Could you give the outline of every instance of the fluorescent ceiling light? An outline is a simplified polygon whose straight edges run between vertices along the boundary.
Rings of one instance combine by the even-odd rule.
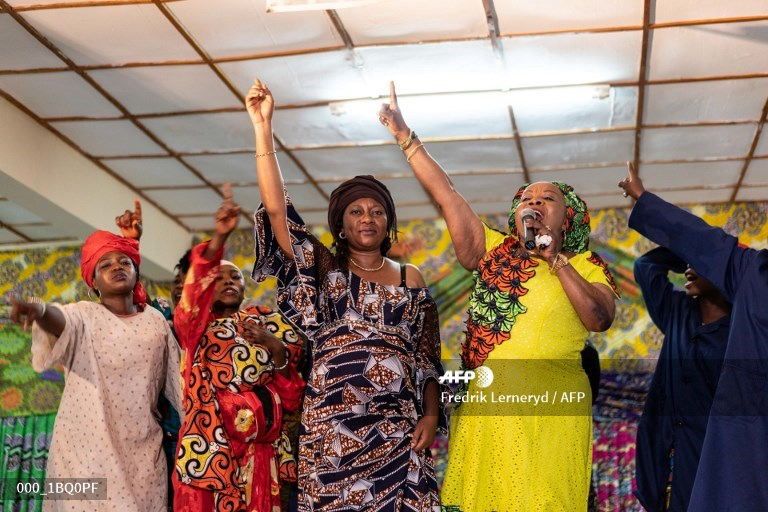
[[[267,12],[283,12],[300,11],[323,10],[337,9],[361,6],[370,4],[382,1],[383,0],[267,0],[266,9]]]

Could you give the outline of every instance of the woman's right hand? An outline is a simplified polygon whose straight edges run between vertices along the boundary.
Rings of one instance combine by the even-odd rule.
[[[274,100],[269,88],[257,78],[251,87],[245,99],[245,105],[252,123],[254,127],[265,122],[271,121],[274,109]]]
[[[9,300],[12,307],[10,315],[10,320],[17,324],[22,325],[25,331],[29,329],[34,321],[39,320],[43,315],[45,309],[41,304],[34,302],[21,301],[11,295]],[[22,316],[24,320],[22,323]]]
[[[216,233],[225,237],[229,235],[238,225],[241,211],[240,206],[235,203],[233,197],[230,183],[225,183],[222,188],[224,199],[215,216],[215,223]]]
[[[401,112],[398,107],[397,99],[394,82],[390,81],[390,100],[389,104],[385,103],[382,106],[378,114],[380,122],[389,129],[390,133],[399,141],[406,140],[410,134],[410,130],[404,120]]]
[[[618,186],[624,190],[623,195],[626,197],[630,197],[636,201],[645,191],[642,181],[639,177],[638,173],[631,162],[627,162],[628,177],[619,182]]]

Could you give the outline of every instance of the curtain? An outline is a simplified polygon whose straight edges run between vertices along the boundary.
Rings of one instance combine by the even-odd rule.
[[[3,418],[0,424],[0,438],[2,442],[2,464],[0,468],[0,511],[29,512],[42,510],[42,499],[17,492],[24,489],[24,483],[29,491],[31,484],[38,484],[43,490],[49,448],[54,424],[55,414],[46,415]]]

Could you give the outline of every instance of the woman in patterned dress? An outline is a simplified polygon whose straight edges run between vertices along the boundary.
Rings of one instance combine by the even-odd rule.
[[[334,511],[439,511],[439,501],[429,448],[439,426],[445,426],[439,407],[437,379],[441,373],[437,310],[419,270],[411,265],[400,265],[385,256],[397,232],[393,200],[385,186],[370,176],[359,176],[343,183],[331,194],[328,217],[336,251],[332,252],[310,233],[285,192],[274,148],[271,122],[274,105],[270,91],[257,79],[245,101],[255,131],[259,185],[262,202],[255,219],[256,259],[254,279],[276,276],[279,282],[278,306],[290,321],[309,338],[313,363],[305,397],[299,451],[300,511]]]
[[[560,182],[542,182],[521,186],[514,197],[509,217],[509,235],[487,227],[453,186],[450,178],[403,120],[392,83],[389,104],[383,105],[378,118],[398,141],[416,177],[442,210],[459,263],[472,272],[475,280],[468,311],[467,338],[461,351],[464,368],[491,370],[496,376],[491,386],[481,390],[474,380],[462,396],[471,399],[492,393],[499,396],[534,396],[546,401],[538,405],[470,402],[462,404],[452,417],[448,465],[442,491],[442,503],[450,512],[572,512],[587,509],[591,469],[591,407],[589,383],[581,364],[580,352],[589,333],[608,330],[615,315],[615,287],[603,261],[589,250],[589,211],[572,187]],[[531,247],[523,247],[523,229],[537,234]],[[582,397],[578,402],[563,401],[564,397]],[[523,219],[525,208],[532,213]]]
[[[193,248],[190,258],[190,266],[174,318],[176,331],[185,355],[182,371],[185,419],[180,430],[174,482],[174,510],[180,512],[277,512],[281,510],[280,481],[295,477],[295,463],[284,431],[283,412],[297,410],[305,385],[294,368],[300,354],[301,342],[295,332],[281,317],[279,313],[262,306],[243,306],[244,278],[239,268],[232,263],[222,259],[225,241],[238,222],[240,208],[234,204],[229,186],[225,185],[223,203],[216,216],[216,231],[212,239]]]

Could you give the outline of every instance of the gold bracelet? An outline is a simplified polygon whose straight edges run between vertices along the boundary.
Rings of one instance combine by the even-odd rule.
[[[277,150],[273,150],[263,153],[259,154],[255,154],[255,158],[263,157],[266,156],[273,155],[277,153]]]
[[[423,143],[421,143],[415,147],[407,156],[406,160],[409,164],[411,157],[419,150],[417,149],[423,148]]]
[[[552,275],[556,275],[560,269],[568,265],[569,265],[569,261],[567,257],[561,253],[558,253],[553,264],[550,268],[550,272]]]
[[[410,130],[410,132],[408,136],[408,138],[403,141],[397,141],[399,146],[400,146],[401,150],[405,150],[410,147],[414,139],[418,138],[418,137],[413,130]]]

